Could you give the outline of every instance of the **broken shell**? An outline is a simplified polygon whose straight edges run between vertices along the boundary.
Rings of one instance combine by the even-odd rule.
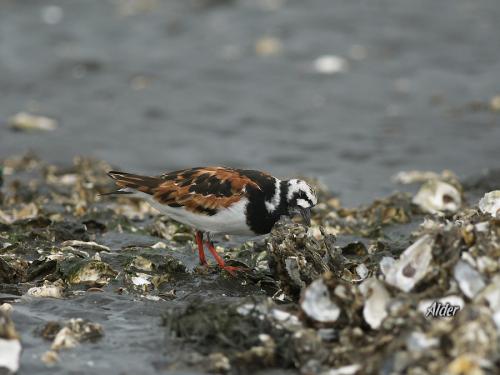
[[[117,275],[117,272],[112,269],[108,264],[101,261],[91,260],[81,262],[74,266],[73,265],[74,271],[70,271],[68,277],[68,281],[72,284],[91,284],[104,285],[108,284],[109,280],[113,278]]]
[[[493,218],[500,218],[500,190],[496,190],[485,194],[479,202],[479,208],[481,212],[490,214]]]
[[[356,272],[360,278],[362,280],[366,279],[369,273],[369,270],[365,264],[362,263],[358,265],[355,267]]]
[[[0,311],[0,369],[4,368],[11,373],[15,373],[19,368],[21,351],[22,349],[21,343],[13,322],[8,314],[4,311]]]
[[[151,246],[152,248],[157,249],[166,249],[167,247],[167,246],[164,242],[160,241]]]
[[[103,330],[101,325],[99,324],[86,321],[80,318],[70,319],[60,331],[56,335],[52,344],[51,349],[56,350],[75,347],[79,342],[98,339],[103,336]]]
[[[381,267],[386,278],[386,282],[391,285],[398,288],[403,291],[408,292],[427,274],[432,257],[432,247],[434,243],[434,239],[429,235],[424,235],[402,253],[399,259],[392,264],[388,264],[385,262]]]
[[[498,262],[491,258],[487,256],[479,256],[476,262],[478,271],[483,274],[488,273],[492,274],[496,272],[500,266]]]
[[[144,286],[152,284],[150,283],[152,282],[148,280],[151,278],[151,275],[146,274],[142,273],[139,273],[135,276],[131,277],[131,280],[134,285],[139,286]]]
[[[339,307],[331,300],[329,291],[323,279],[318,279],[314,281],[305,289],[304,296],[301,303],[301,308],[308,317],[319,322],[335,322],[338,318],[341,311]]]
[[[64,290],[63,284],[61,280],[56,281],[55,283],[51,283],[46,280],[42,286],[30,288],[27,292],[27,295],[35,297],[41,297],[60,298],[58,299],[64,298],[63,294]]]
[[[412,202],[420,207],[424,211],[433,214],[454,213],[461,207],[462,201],[460,193],[453,185],[439,180],[430,180],[424,183],[413,199]]]
[[[298,317],[286,311],[284,311],[274,307],[274,303],[269,299],[257,304],[255,303],[246,303],[237,307],[236,311],[241,315],[244,316],[251,314],[259,313],[259,318],[263,320],[264,319],[272,319],[277,325],[277,326],[285,328],[291,331],[295,331],[302,328],[302,324],[298,318]]]
[[[228,358],[222,353],[216,353],[211,353],[208,357],[208,369],[210,372],[219,373],[228,372],[231,368],[230,362]]]
[[[0,306],[0,312],[3,312],[9,314],[12,312],[13,308],[11,304],[9,303],[2,303]]]
[[[464,261],[460,260],[455,266],[453,272],[454,277],[458,283],[461,290],[467,297],[472,298],[480,291],[485,287],[485,284],[480,273],[468,263]]]
[[[76,337],[69,327],[63,327],[57,334],[55,338],[51,347],[52,350],[57,350],[75,347],[78,343]]]
[[[382,283],[373,277],[364,281],[359,287],[362,294],[367,298],[363,310],[363,316],[365,320],[370,326],[373,329],[378,329],[383,321],[387,316],[387,305],[390,300],[390,296]]]
[[[57,127],[57,122],[50,118],[42,116],[36,116],[25,112],[21,112],[13,116],[8,119],[8,123],[11,128],[15,130],[22,131],[31,131],[35,130],[40,131],[54,131]]]
[[[302,327],[302,325],[298,317],[288,312],[275,308],[270,311],[270,317],[280,326],[292,331],[296,330]]]
[[[95,242],[91,241],[85,242],[87,241],[71,240],[67,240],[69,241],[65,241],[60,245],[65,246],[80,247],[94,250],[103,251],[109,251],[111,250],[108,246],[101,245]]]
[[[386,275],[388,274],[391,269],[394,265],[396,261],[397,260],[391,257],[386,256],[382,258],[379,264],[380,269],[383,274]]]

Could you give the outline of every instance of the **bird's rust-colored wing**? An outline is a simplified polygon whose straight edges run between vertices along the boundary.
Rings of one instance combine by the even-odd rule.
[[[141,176],[118,172],[109,172],[110,176],[117,181],[118,186],[131,188],[151,195],[160,203],[173,207],[182,207],[189,211],[209,215],[214,215],[221,209],[226,208],[242,199],[247,193],[249,189],[261,190],[261,183],[273,183],[273,177],[263,172],[247,170],[243,170],[221,167],[200,167],[198,168],[186,169],[172,172],[156,177]]]

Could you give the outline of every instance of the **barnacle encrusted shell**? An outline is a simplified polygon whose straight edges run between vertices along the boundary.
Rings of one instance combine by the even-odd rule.
[[[90,322],[80,318],[74,318],[76,319],[71,319],[65,323],[65,326],[60,329],[55,336],[51,348],[53,350],[57,350],[71,348],[77,346],[79,342],[98,339],[103,336],[103,327],[99,324]]]
[[[500,190],[496,190],[485,194],[479,202],[479,208],[481,212],[490,214],[493,218],[500,218]]]
[[[35,297],[41,297],[60,298],[64,298],[64,286],[62,280],[57,280],[56,282],[52,283],[47,280],[41,286],[37,287],[32,287],[27,291],[27,295]]]
[[[72,284],[88,284],[105,285],[113,278],[117,275],[117,272],[112,269],[110,265],[104,262],[96,260],[92,260],[88,261],[83,261],[78,263],[74,265],[68,275],[68,282]]]

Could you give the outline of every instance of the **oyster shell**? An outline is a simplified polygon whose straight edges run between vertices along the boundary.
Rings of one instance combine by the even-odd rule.
[[[408,292],[427,274],[432,258],[432,247],[434,243],[434,239],[429,235],[425,235],[420,238],[403,252],[398,260],[391,264],[385,260],[381,266],[386,278],[387,283],[403,291]]]
[[[425,212],[433,214],[454,213],[458,211],[462,204],[462,200],[461,195],[457,188],[450,184],[439,180],[430,180],[422,185],[420,189],[414,197],[412,202],[421,208]]]
[[[493,218],[500,218],[500,190],[496,190],[485,194],[479,202],[479,208],[481,212],[490,214]]]
[[[380,281],[373,277],[365,280],[359,287],[362,294],[365,296],[366,300],[363,309],[363,316],[365,320],[370,326],[373,329],[378,329],[388,314],[387,311],[387,305],[390,300],[390,296],[388,292]]]
[[[310,318],[316,321],[326,323],[336,322],[341,312],[340,308],[331,300],[329,291],[323,279],[317,279],[310,284],[305,290],[303,298],[300,305],[305,314]]]

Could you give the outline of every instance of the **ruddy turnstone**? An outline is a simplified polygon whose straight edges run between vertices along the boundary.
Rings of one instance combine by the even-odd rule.
[[[171,172],[158,176],[145,176],[115,171],[107,172],[121,189],[107,194],[129,194],[134,197],[143,198],[161,213],[179,222],[192,227],[196,230],[196,239],[200,263],[207,266],[203,243],[203,234],[206,234],[206,245],[220,267],[232,273],[239,268],[225,265],[224,261],[215,249],[209,234],[258,235],[267,234],[283,214],[289,216],[300,213],[309,226],[310,220],[310,209],[318,203],[315,192],[305,181],[297,179],[281,180],[261,171],[238,169],[223,167],[199,167]]]

